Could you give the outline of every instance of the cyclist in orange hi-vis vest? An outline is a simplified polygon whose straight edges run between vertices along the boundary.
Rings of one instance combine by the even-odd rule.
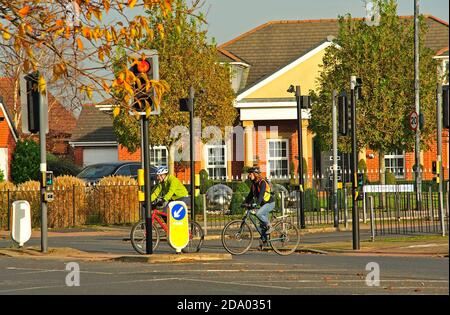
[[[248,176],[252,183],[250,192],[245,200],[244,205],[252,205],[252,207],[259,208],[256,213],[257,217],[262,221],[261,227],[264,234],[269,234],[273,231],[269,221],[269,214],[275,207],[275,202],[273,197],[271,193],[271,189],[269,184],[267,180],[261,175],[261,170],[257,167],[253,167],[248,170]]]

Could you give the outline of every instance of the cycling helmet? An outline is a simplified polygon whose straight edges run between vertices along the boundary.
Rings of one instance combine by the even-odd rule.
[[[248,169],[248,173],[251,174],[249,173],[261,174],[261,172],[259,168],[260,167],[252,167]]]
[[[168,174],[167,173],[169,172],[167,168],[168,167],[165,167],[161,166],[163,167],[158,167],[156,170],[156,175]]]

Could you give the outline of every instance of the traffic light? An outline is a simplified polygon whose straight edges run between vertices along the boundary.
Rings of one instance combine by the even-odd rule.
[[[432,174],[436,175],[437,173],[437,163],[436,161],[432,161]]]
[[[46,184],[47,188],[49,186],[53,186],[54,181],[53,180],[53,171],[47,171],[46,174]]]
[[[301,96],[300,99],[301,108],[304,109],[310,109],[311,107],[311,97],[309,96]]]
[[[444,85],[443,88],[442,98],[443,98],[442,102],[443,110],[442,109],[443,115],[443,128],[445,128],[449,129],[449,120],[450,120],[449,116],[450,112],[449,107],[449,85]]]
[[[183,99],[179,99],[179,107],[181,112],[188,112],[192,111],[192,107],[189,101],[189,98],[181,98]]]
[[[154,104],[152,99],[153,93],[153,89],[151,89],[149,81],[153,79],[153,65],[152,58],[144,58],[146,59],[141,59],[135,62],[129,70],[133,73],[137,80],[134,85],[134,100],[132,108],[138,112],[145,112],[147,107],[150,106],[152,111],[155,111]]]
[[[31,133],[38,133],[40,130],[40,123],[39,118],[41,105],[40,102],[41,99],[38,87],[39,76],[39,72],[35,71],[25,76],[26,91],[26,95],[27,117],[26,117],[28,124],[28,131]]]
[[[364,173],[358,173],[357,176],[357,183],[358,187],[360,187],[364,186]]]
[[[363,100],[362,89],[362,79],[360,78],[356,78],[356,84],[355,89],[356,99],[359,100]]]
[[[348,131],[349,112],[348,107],[348,98],[346,93],[344,90],[338,97],[338,124],[339,134],[343,136],[347,135]]]

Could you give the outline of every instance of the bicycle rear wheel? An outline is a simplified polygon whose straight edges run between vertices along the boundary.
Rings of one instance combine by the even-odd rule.
[[[183,247],[182,252],[187,253],[194,253],[199,252],[202,246],[204,239],[204,232],[199,223],[192,221],[189,225],[189,241],[188,245],[184,248]]]
[[[225,225],[221,235],[223,247],[231,254],[234,255],[239,255],[243,254],[248,251],[252,244],[253,238],[252,230],[249,225],[245,222],[241,220],[234,220]]]
[[[279,221],[273,226],[273,231],[270,235],[270,244],[273,249],[277,254],[282,255],[288,255],[294,253],[300,241],[300,236],[298,228],[293,224],[289,222]]]
[[[133,227],[131,231],[130,237],[131,243],[134,249],[140,254],[146,254],[146,234],[147,236],[146,230],[145,221],[138,221]],[[152,224],[152,236],[153,252],[159,244],[160,238],[159,232],[155,224]]]

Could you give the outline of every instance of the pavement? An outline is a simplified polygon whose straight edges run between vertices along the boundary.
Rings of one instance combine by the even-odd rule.
[[[150,256],[136,254],[127,240],[129,227],[74,229],[49,232],[49,253],[41,254],[39,232],[34,232],[31,240],[22,249],[14,248],[8,232],[0,233],[0,295],[17,294],[125,294],[178,295],[183,298],[187,295],[277,295],[390,294],[408,294],[417,295],[426,294],[449,295],[448,237],[422,235],[411,237],[403,236],[379,237],[372,243],[368,231],[361,230],[361,251],[352,251],[352,235],[350,231],[315,233],[307,233],[302,236],[300,250],[288,256],[280,256],[272,251],[258,251],[256,246],[243,256],[229,256],[218,239],[207,239],[199,254],[175,254],[166,242],[162,242],[155,253]],[[80,268],[81,286],[69,286],[66,281],[74,262]],[[381,280],[375,285],[366,282],[374,265],[378,266]]]
[[[129,241],[129,227],[93,227],[81,229],[67,229],[48,232],[50,250],[48,254],[43,254],[39,251],[40,245],[40,231],[33,231],[31,239],[24,248],[20,249],[12,242],[8,231],[0,231],[0,255],[19,258],[26,257],[37,259],[73,257],[86,260],[117,260],[122,259],[132,261],[142,261],[146,259],[151,263],[151,259],[144,258],[132,251]],[[302,230],[301,237],[301,242],[296,252],[329,255],[359,255],[392,256],[411,256],[448,257],[449,249],[448,237],[433,235],[379,237],[371,241],[367,230],[361,230],[360,250],[353,250],[352,237],[351,231],[343,231],[337,232],[335,228]],[[204,245],[201,253],[194,254],[190,253],[186,260],[193,259],[199,261],[208,259],[215,260],[226,260],[231,258],[223,249],[220,239],[220,235],[206,235]],[[163,246],[162,251],[158,251],[154,254],[161,256],[158,262],[165,261],[169,262],[182,261],[185,254],[177,255],[168,247]],[[171,255],[180,256],[175,259]],[[250,250],[258,251],[256,247]]]

